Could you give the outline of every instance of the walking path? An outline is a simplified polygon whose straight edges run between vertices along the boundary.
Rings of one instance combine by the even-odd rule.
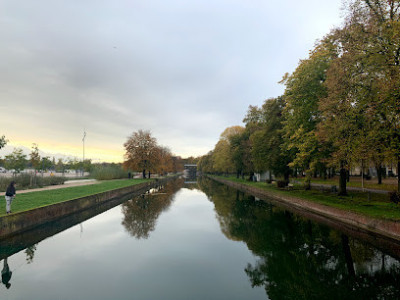
[[[51,190],[65,188],[76,186],[90,185],[99,183],[100,182],[94,179],[84,179],[82,180],[69,180],[64,183],[65,184],[60,185],[56,185],[46,186],[41,188],[22,190],[17,190],[17,195],[20,194],[28,193],[33,192],[47,190]]]

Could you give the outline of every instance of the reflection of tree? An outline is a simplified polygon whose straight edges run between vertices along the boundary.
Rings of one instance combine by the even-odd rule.
[[[25,251],[26,255],[26,260],[28,264],[29,264],[33,262],[34,255],[36,250],[36,244],[28,247],[27,247]]]
[[[156,222],[161,212],[167,210],[171,204],[175,193],[179,190],[183,183],[183,180],[175,180],[171,182],[169,182],[165,185],[151,191],[153,193],[147,193],[126,202],[122,206],[122,211],[124,215],[124,219],[122,223],[130,234],[138,239],[147,239],[151,232],[155,230]]]
[[[389,256],[385,256],[379,251],[344,235],[325,226],[320,225],[261,201],[257,201],[252,197],[212,182],[203,180],[199,183],[214,204],[222,230],[227,237],[233,240],[242,240],[255,255],[260,256],[258,261],[255,265],[249,264],[245,269],[253,287],[257,286],[264,287],[270,299],[400,299],[400,263]]]

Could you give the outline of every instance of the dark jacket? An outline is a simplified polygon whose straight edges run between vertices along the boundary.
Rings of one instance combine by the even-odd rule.
[[[16,193],[15,188],[15,187],[10,185],[10,187],[9,185],[6,191],[6,196],[15,196]]]

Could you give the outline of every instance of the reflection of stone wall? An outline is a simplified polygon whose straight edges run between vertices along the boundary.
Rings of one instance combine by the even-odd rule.
[[[131,193],[138,192],[144,192],[153,187],[160,184],[161,180],[156,181],[146,182],[139,184],[104,192],[93,195],[75,199],[35,209],[6,216],[0,217],[0,238],[5,237],[30,229],[45,223],[53,221],[70,214],[78,212],[111,200],[112,199]]]
[[[351,212],[300,199],[292,196],[279,194],[243,184],[234,182],[220,178],[210,177],[212,179],[219,182],[246,192],[261,199],[269,201],[279,206],[302,213],[308,213],[309,217],[313,215],[320,220],[324,219],[332,223],[341,223],[341,226],[346,226],[353,229],[362,230],[368,234],[375,234],[398,241],[400,241],[400,222],[385,220],[374,219]]]

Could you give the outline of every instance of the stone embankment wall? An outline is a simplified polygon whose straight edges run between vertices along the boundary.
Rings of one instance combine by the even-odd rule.
[[[7,237],[33,228],[46,223],[51,222],[71,214],[79,212],[117,198],[130,194],[134,195],[143,193],[156,186],[170,179],[168,178],[159,180],[146,182],[118,189],[108,191],[88,196],[67,201],[22,212],[17,213],[6,216],[0,217],[0,238]]]
[[[220,178],[212,177],[208,177],[214,180],[250,194],[260,199],[268,201],[292,211],[303,213],[307,217],[321,221],[325,220],[325,223],[330,224],[339,224],[344,228],[349,227],[353,230],[363,231],[367,234],[378,235],[400,242],[400,222],[375,219],[352,212],[331,207],[287,195],[282,195],[274,193],[254,187]]]

